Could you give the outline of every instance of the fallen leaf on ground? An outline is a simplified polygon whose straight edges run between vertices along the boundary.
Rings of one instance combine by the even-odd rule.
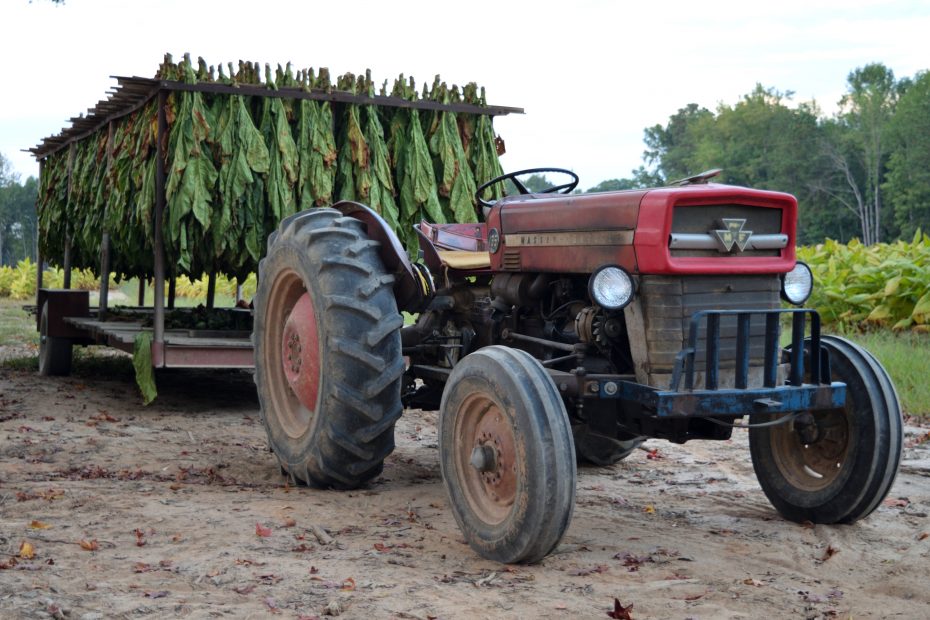
[[[835,555],[835,554],[839,552],[839,549],[832,546],[833,545],[828,545],[821,559],[820,558],[821,562],[825,562]]]
[[[619,600],[615,598],[614,603],[614,609],[607,612],[608,617],[618,620],[633,620],[632,613],[633,606],[632,602],[629,606],[625,607],[621,604]]]
[[[25,541],[21,543],[18,555],[21,559],[32,559],[35,555],[35,551],[33,545],[30,543]]]
[[[743,584],[758,587],[765,585],[760,581],[753,578],[748,578],[743,580]]]
[[[143,531],[137,528],[133,531],[136,537],[136,546],[142,547],[146,545],[146,541],[144,539],[144,535],[145,535]]]
[[[81,539],[78,543],[82,549],[89,551],[95,551],[99,549],[99,545],[96,539],[90,540]]]
[[[920,541],[926,540],[929,536],[930,538],[930,533],[926,532],[922,532],[917,536],[917,540]]]
[[[909,499],[905,497],[900,497],[898,498],[888,498],[883,501],[883,505],[891,507],[899,507],[903,508],[908,506],[910,503]]]
[[[32,529],[47,529],[51,527],[51,525],[37,520],[33,520],[29,526]]]
[[[343,580],[339,590],[346,591],[354,591],[356,588],[356,581],[350,577]]]
[[[251,593],[255,588],[255,584],[249,584],[247,585],[242,585],[234,587],[233,591],[241,595],[245,595]]]
[[[271,528],[264,526],[259,523],[256,523],[255,531],[257,536],[262,537],[269,537],[273,534]]]
[[[270,597],[266,597],[264,600],[265,605],[271,613],[279,613],[282,611],[278,607],[274,599]]]
[[[167,597],[171,593],[168,591],[147,591],[143,594],[146,598],[155,599]]]
[[[285,517],[284,522],[284,527],[293,527],[296,525],[296,521],[294,518],[290,517]]]
[[[655,514],[656,510],[654,506],[650,504],[651,505],[647,505],[643,508],[643,512],[649,514]]]

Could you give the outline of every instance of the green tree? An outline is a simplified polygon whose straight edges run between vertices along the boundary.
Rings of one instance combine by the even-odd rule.
[[[918,228],[930,232],[930,71],[918,74],[899,100],[890,124],[890,136],[894,141],[893,151],[888,161],[885,181],[882,186],[889,203],[893,205],[894,221],[900,236],[906,238],[912,237]]]
[[[660,186],[664,184],[664,180],[657,174],[649,171],[643,166],[641,166],[631,172],[632,176],[628,178],[612,179],[603,181],[597,185],[588,189],[587,192],[601,192],[612,191],[647,188]]]
[[[701,138],[711,131],[714,123],[714,113],[691,102],[672,116],[664,127],[658,124],[644,130],[644,141],[647,147],[643,157],[647,165],[652,169],[652,173],[661,184],[699,172],[695,164]]]
[[[37,180],[30,176],[25,183],[19,183],[19,177],[13,171],[7,159],[0,154],[0,264],[13,264],[26,257],[35,260],[36,225],[35,205],[37,194]]]
[[[848,189],[847,193],[854,202],[861,228],[862,240],[866,245],[881,242],[883,223],[882,183],[889,152],[888,137],[891,121],[898,98],[909,82],[896,82],[893,71],[880,63],[872,63],[854,70],[847,76],[847,92],[840,101],[841,112],[836,120],[849,131],[843,137],[845,144],[835,144],[831,157],[835,168],[846,182]],[[854,174],[857,167],[861,170],[861,177]]]

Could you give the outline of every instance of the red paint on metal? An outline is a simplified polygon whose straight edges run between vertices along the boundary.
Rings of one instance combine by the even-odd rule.
[[[469,251],[486,251],[487,229],[485,223],[456,224],[431,224],[425,221],[421,221],[419,228],[435,247],[441,249]]]
[[[574,195],[554,195],[550,197],[531,195],[507,198],[499,203],[500,207],[503,233],[512,233],[554,231],[614,230],[633,229],[636,223],[639,204],[646,190],[634,190]]]
[[[796,263],[795,249],[797,213],[797,200],[789,194],[724,185],[709,184],[651,190],[642,198],[634,239],[634,246],[640,274],[745,274],[784,273],[790,271]],[[738,255],[722,255],[718,257],[672,257],[668,248],[674,206],[697,207],[716,204],[738,204],[782,209],[782,232],[788,235],[788,246],[776,257],[746,257]]]
[[[313,303],[308,293],[304,293],[298,300],[285,322],[282,345],[282,363],[285,376],[291,389],[303,405],[310,411],[316,411],[320,384],[319,339],[317,324]]]
[[[152,342],[153,366],[175,368],[254,368],[254,353],[252,347],[228,347],[208,346],[200,347],[185,345],[168,345]],[[163,363],[156,363],[156,356],[160,357]],[[159,349],[163,351],[160,355],[156,353]]]
[[[491,254],[491,271],[503,271],[503,258],[507,250],[506,235],[528,232],[596,232],[607,230],[633,230],[636,224],[639,204],[646,190],[635,190],[576,195],[556,195],[550,196],[532,195],[508,197],[497,203],[488,218],[487,228],[499,228],[502,241],[498,252]],[[524,246],[510,250],[519,252],[520,272],[542,271],[560,273],[588,273],[605,264],[619,265],[631,272],[636,272],[636,257],[631,246],[615,245],[568,245],[564,246]]]

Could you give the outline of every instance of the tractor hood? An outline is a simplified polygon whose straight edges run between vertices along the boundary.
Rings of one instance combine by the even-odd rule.
[[[702,184],[685,186],[586,194],[564,195],[537,194],[508,197],[498,202],[489,214],[487,228],[490,239],[498,238],[500,243],[491,243],[492,270],[508,271],[543,271],[569,273],[589,273],[605,264],[619,265],[634,274],[743,274],[786,273],[794,267],[797,208],[797,200],[789,194],[717,184]]]

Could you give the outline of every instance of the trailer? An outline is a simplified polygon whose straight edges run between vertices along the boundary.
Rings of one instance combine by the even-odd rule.
[[[331,88],[275,87],[253,83],[188,82],[169,79],[113,76],[118,85],[84,115],[70,119],[72,125],[29,150],[40,163],[40,186],[50,157],[67,153],[67,168],[62,197],[71,205],[76,144],[106,130],[106,169],[112,165],[115,125],[153,102],[157,104],[155,200],[151,226],[153,300],[150,306],[144,303],[144,281],[140,281],[138,305],[122,309],[117,317],[110,306],[109,285],[112,251],[110,230],[101,231],[99,257],[100,289],[98,305],[91,306],[88,291],[70,290],[73,239],[65,233],[60,264],[65,273],[63,289],[43,288],[43,266],[47,257],[37,256],[36,326],[40,334],[40,373],[44,375],[67,375],[70,371],[73,346],[102,345],[133,353],[140,335],[151,333],[151,360],[154,368],[254,368],[250,310],[246,308],[214,308],[216,270],[210,271],[206,307],[217,312],[229,312],[237,328],[228,330],[194,329],[165,329],[166,311],[177,313],[190,311],[175,306],[175,280],[166,264],[164,237],[169,131],[169,98],[178,93],[196,93],[213,97],[279,98],[293,103],[305,100],[328,103],[334,110],[333,118],[339,123],[340,113],[346,106],[376,106],[380,109],[399,109],[493,116],[524,112],[521,108],[419,99],[411,100],[389,94],[364,94]]]

